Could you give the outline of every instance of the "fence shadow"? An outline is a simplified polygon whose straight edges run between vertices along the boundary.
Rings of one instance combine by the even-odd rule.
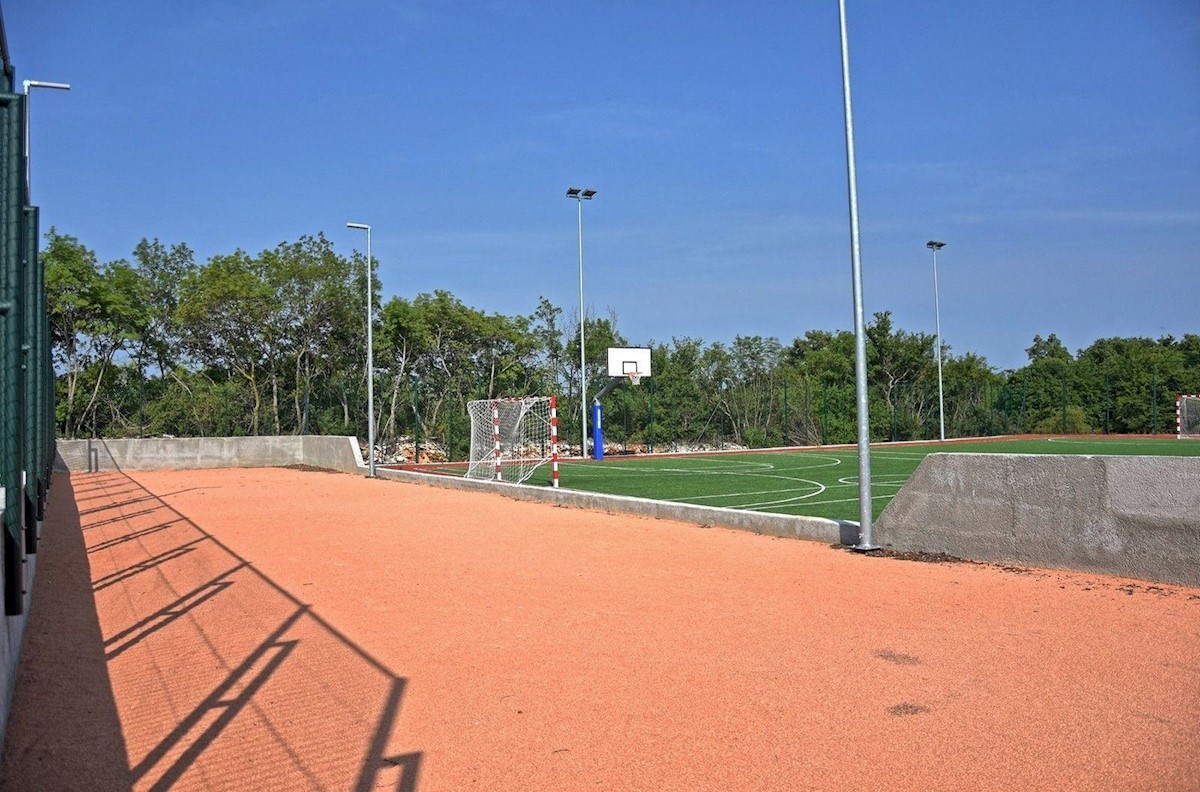
[[[17,674],[15,695],[5,741],[0,788],[13,790],[66,788],[55,783],[64,761],[70,764],[69,777],[93,789],[130,789],[132,782],[120,720],[110,680],[85,543],[71,478],[56,473],[47,508],[47,523],[39,549],[33,601]],[[63,746],[72,746],[64,756]]]
[[[198,783],[204,788],[297,788],[416,791],[422,753],[397,751],[396,727],[406,682],[300,600],[134,478],[122,472],[75,476],[87,485],[90,507],[82,517],[75,506],[70,477],[58,474],[58,506],[71,515],[46,532],[71,550],[73,601],[52,608],[90,613],[91,630],[80,634],[86,669],[101,701],[75,705],[101,714],[73,719],[87,731],[77,740],[59,740],[59,719],[46,715],[22,726],[18,738],[9,742],[13,788],[56,788],[39,782],[34,774],[52,755],[60,770],[77,779],[93,776],[89,764],[101,763],[105,781],[87,788],[161,790]],[[26,689],[21,709],[43,711],[43,698],[70,688],[76,669],[58,663]],[[107,739],[107,750],[99,753],[79,747]],[[99,506],[99,495],[111,490],[112,506]],[[22,745],[32,760],[22,762]]]

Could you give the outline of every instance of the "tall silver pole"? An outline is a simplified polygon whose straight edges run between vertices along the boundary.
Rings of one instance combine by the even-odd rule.
[[[31,177],[30,172],[30,126],[29,122],[30,104],[30,88],[41,88],[70,91],[70,84],[32,80],[24,80],[23,85],[24,100],[23,125],[23,142],[25,198],[28,203],[33,204],[30,192]]]
[[[859,491],[859,507],[860,525],[858,550],[877,549],[872,540],[872,506],[869,438],[869,410],[866,363],[865,334],[855,158],[845,0],[839,0],[839,8],[844,104],[845,131],[848,175],[855,333],[855,362],[857,410]]]
[[[366,287],[367,307],[366,311],[367,323],[367,373],[368,413],[369,473],[370,478],[375,476],[375,462],[374,458],[375,436],[375,419],[373,398],[373,272],[371,229],[368,225],[367,230],[367,282]]]
[[[580,344],[581,415],[581,458],[587,458],[587,425],[588,421],[586,387],[585,350],[585,314],[583,268],[582,198],[577,198],[578,212],[578,240],[580,324],[579,328]]]
[[[346,223],[347,227],[366,231],[367,235],[366,298],[366,319],[367,325],[366,342],[366,367],[368,406],[368,477],[374,477],[376,472],[374,455],[375,447],[375,423],[373,391],[373,272],[372,245],[372,230],[370,225],[358,223]]]
[[[938,373],[939,416],[940,440],[945,442],[944,406],[942,361],[942,344],[940,330],[940,307],[937,268],[937,254],[940,244],[932,247],[935,294],[935,316],[936,350]]]
[[[30,127],[29,123],[30,107],[30,82],[26,80],[23,84],[24,92],[24,103],[23,144],[24,166],[25,203],[32,205],[32,201],[30,189],[31,178],[30,169],[30,142],[29,135]]]

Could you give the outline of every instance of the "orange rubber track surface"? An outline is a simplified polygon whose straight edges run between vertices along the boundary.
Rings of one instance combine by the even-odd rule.
[[[1188,789],[1200,788],[1200,591],[1076,573],[865,557],[823,545],[637,517],[611,515],[346,475],[285,469],[233,469],[56,475],[40,550],[34,600],[4,753],[6,790],[437,790]]]

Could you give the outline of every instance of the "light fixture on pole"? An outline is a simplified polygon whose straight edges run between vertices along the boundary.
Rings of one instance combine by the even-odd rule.
[[[877,549],[872,540],[872,506],[869,437],[869,408],[866,369],[865,332],[855,157],[845,0],[839,0],[845,134],[846,145],[851,241],[852,284],[854,307],[855,339],[855,366],[857,413],[859,496],[859,514],[860,518],[859,541],[855,549],[861,551]]]
[[[373,399],[373,347],[372,343],[373,323],[373,283],[371,241],[371,226],[366,224],[347,222],[346,227],[367,231],[366,302],[367,342],[366,350],[367,356],[366,372],[367,376],[368,406],[368,477],[375,477],[375,423]]]
[[[926,247],[932,251],[935,294],[935,309],[936,355],[938,374],[939,418],[940,440],[945,441],[944,409],[942,363],[942,344],[940,332],[940,311],[937,266],[937,252],[945,246],[944,242],[930,240]]]
[[[30,80],[24,80],[23,85],[24,99],[23,150],[25,169],[25,195],[27,203],[32,203],[30,196],[30,164],[29,111],[30,106],[29,97],[31,88],[39,88],[70,91],[71,84]]]
[[[581,458],[587,458],[587,412],[585,342],[585,335],[584,331],[585,319],[584,287],[583,274],[583,246],[582,201],[593,199],[597,191],[591,189],[571,187],[566,192],[567,197],[577,200],[578,212],[578,241],[580,324],[579,328],[580,346],[581,421]]]

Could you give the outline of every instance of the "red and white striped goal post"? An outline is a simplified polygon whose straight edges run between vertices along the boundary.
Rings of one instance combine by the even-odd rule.
[[[1194,399],[1200,402],[1200,395],[1194,394],[1178,394],[1176,402],[1177,407],[1176,412],[1176,433],[1178,439],[1188,439],[1200,437],[1200,435],[1192,434],[1185,434],[1183,427],[1183,405],[1185,399]]]
[[[508,397],[491,399],[493,431],[494,477],[496,481],[503,481],[502,466],[502,446],[500,414],[499,404],[503,402],[525,402],[529,397]],[[556,404],[557,400],[555,394],[548,397],[549,407],[549,421],[551,453],[552,487],[559,488],[559,468],[558,425]]]

